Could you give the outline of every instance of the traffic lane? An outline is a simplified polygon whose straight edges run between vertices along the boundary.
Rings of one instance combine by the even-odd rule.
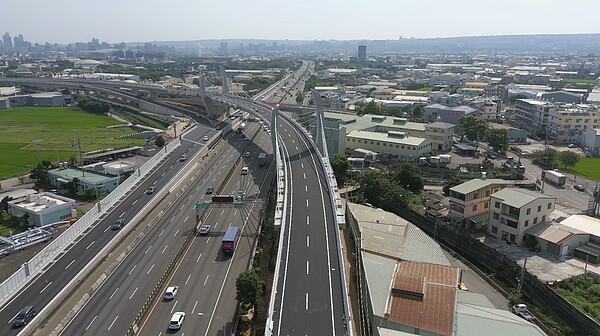
[[[235,278],[246,268],[256,234],[257,225],[245,222],[252,216],[242,217],[235,212],[227,211],[232,209],[214,208],[206,222],[213,225],[211,232],[207,237],[200,236],[196,238],[169,285],[180,285],[177,302],[171,303],[158,302],[143,329],[143,334],[153,334],[157,330],[165,330],[169,319],[174,311],[184,311],[186,315],[186,320],[180,332],[199,330],[207,330],[208,324],[207,319],[200,319],[195,315],[199,312],[212,314],[215,307],[220,303],[219,298],[226,293],[235,293],[234,286]],[[242,236],[233,256],[223,256],[220,252],[220,241],[228,226],[236,225],[242,228]],[[235,309],[235,294],[223,311],[231,314],[218,316],[232,316]]]

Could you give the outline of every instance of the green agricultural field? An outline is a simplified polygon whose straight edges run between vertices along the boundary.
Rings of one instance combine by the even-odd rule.
[[[139,139],[113,139],[117,136],[135,132],[129,128],[106,128],[106,126],[121,124],[108,116],[87,113],[75,107],[17,107],[0,111],[0,179],[24,173],[37,164],[37,151],[39,150],[41,160],[56,162],[58,157],[61,161],[66,161],[74,154],[70,139],[74,139],[76,147],[79,135],[82,151],[86,152],[105,148],[105,138],[107,148],[120,148],[135,145],[140,145],[144,141]]]
[[[580,84],[578,83],[585,84],[594,84],[598,81],[595,79],[585,79],[569,78],[565,78],[564,80],[563,78],[563,82],[569,84]]]
[[[578,163],[573,167],[569,169],[576,173],[597,181],[600,181],[600,158],[580,158]]]

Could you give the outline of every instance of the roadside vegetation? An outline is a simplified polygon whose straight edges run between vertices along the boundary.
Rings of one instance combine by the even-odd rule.
[[[594,277],[587,275],[579,275],[572,278],[570,282],[562,287],[555,290],[562,296],[562,297],[583,311],[589,316],[593,318],[596,322],[600,323],[600,283],[597,282]]]
[[[118,148],[140,144],[140,139],[115,139],[116,136],[134,133],[130,128],[106,128],[106,126],[120,124],[108,116],[84,112],[79,107],[16,107],[0,111],[0,179],[26,173],[42,161],[69,161],[78,145],[78,137],[83,152],[107,148]]]
[[[600,181],[600,158],[579,158],[577,163],[572,167],[569,170],[575,173],[589,178],[596,181]]]

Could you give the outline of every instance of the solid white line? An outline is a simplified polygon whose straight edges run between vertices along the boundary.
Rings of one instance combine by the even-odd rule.
[[[75,259],[74,259],[64,268],[67,269],[75,262]]]
[[[132,204],[132,206],[136,204],[138,202],[137,198]]]
[[[135,264],[128,274],[128,275],[132,275],[131,274],[133,271],[137,266],[137,264]]]
[[[109,300],[112,299],[112,298],[118,290],[120,288],[117,288],[109,298]]]
[[[206,279],[205,280],[203,285],[205,286],[208,280],[210,275],[207,275]]]
[[[131,301],[131,299],[137,291],[138,289],[138,287],[136,287],[136,288],[133,292],[129,298]]]
[[[144,255],[146,255],[152,246],[152,245],[149,247],[148,248],[145,252]]]
[[[167,244],[161,253],[162,254],[164,254],[165,250],[166,250],[168,246]]]
[[[191,273],[190,276],[189,274],[186,280],[184,285],[187,285],[191,277]]]
[[[92,241],[86,248],[86,250],[90,248],[95,242],[96,241]]]
[[[306,273],[308,276],[309,272],[309,262],[307,259],[306,264]]]
[[[85,330],[86,331],[89,329],[92,324],[96,319],[98,316],[96,315],[88,325]]]
[[[198,303],[198,301],[196,301],[191,312],[192,316],[193,315],[196,307]]]
[[[308,310],[309,300],[309,295],[310,294],[306,293],[306,298],[305,309]]]
[[[189,218],[189,216],[186,216],[186,218],[184,220],[185,223]]]
[[[153,264],[148,271],[147,274],[149,274],[155,265],[156,264]]]
[[[125,211],[118,217],[121,218],[126,212]]]
[[[307,236],[306,239],[306,243],[307,247],[310,247],[309,236]]]
[[[40,294],[44,292],[52,283],[53,282],[49,282],[40,292]]]
[[[179,228],[175,233],[173,237],[177,236],[177,235],[179,231]]]
[[[116,316],[115,318],[108,328],[108,330],[110,330],[118,318],[120,316]]]
[[[198,263],[202,255],[202,254],[201,252],[196,261],[196,263]]]
[[[159,237],[164,233],[164,229],[163,229],[158,236]]]

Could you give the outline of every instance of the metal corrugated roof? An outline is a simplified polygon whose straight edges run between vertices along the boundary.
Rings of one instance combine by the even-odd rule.
[[[498,198],[503,200],[503,203],[514,207],[519,208],[536,200],[541,198],[548,199],[556,199],[554,197],[525,189],[515,188],[506,188],[493,194],[492,197]]]
[[[373,313],[377,316],[384,316],[387,309],[387,304],[390,293],[394,272],[397,264],[396,260],[384,257],[374,254],[366,252],[362,252],[362,257],[367,285]]]
[[[472,179],[449,189],[462,194],[467,194],[492,184],[505,185],[514,185],[514,181],[508,181],[500,179]]]
[[[458,303],[456,307],[455,331],[455,335],[466,336],[506,336],[510,335],[529,336],[546,336],[546,334],[535,325],[508,311],[463,303]]]

